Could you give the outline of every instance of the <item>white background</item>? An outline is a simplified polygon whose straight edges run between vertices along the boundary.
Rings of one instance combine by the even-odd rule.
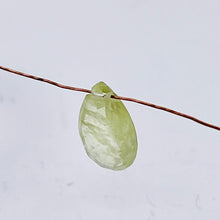
[[[0,75],[0,220],[7,220],[113,220],[207,220],[220,220],[220,132],[210,129],[183,118],[133,103],[125,103],[132,117],[137,130],[139,147],[137,157],[133,165],[124,171],[112,171],[99,167],[87,156],[78,133],[78,114],[85,94],[61,89],[39,82],[14,75],[1,70]],[[220,41],[219,14],[220,2],[216,0],[205,1],[197,0],[174,1],[132,0],[102,1],[48,0],[29,1],[25,0],[9,0],[1,3],[0,26],[0,65],[43,77],[68,85],[90,89],[97,82],[103,80],[119,95],[132,97],[162,105],[190,114],[213,124],[220,125]]]

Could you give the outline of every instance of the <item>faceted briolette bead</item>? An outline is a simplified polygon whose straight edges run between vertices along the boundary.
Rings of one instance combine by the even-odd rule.
[[[131,118],[127,110],[124,105],[120,100],[111,98],[110,99],[111,95],[117,95],[103,82],[98,82],[92,89],[92,93],[87,95],[86,96],[81,107],[79,119],[79,132],[87,153],[89,157],[102,167],[108,168],[114,170],[121,170],[126,168],[132,164],[136,156],[137,150],[137,140],[135,128]]]

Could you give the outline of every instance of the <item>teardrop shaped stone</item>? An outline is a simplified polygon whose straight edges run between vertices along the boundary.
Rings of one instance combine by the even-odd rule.
[[[132,164],[136,156],[137,150],[137,138],[135,128],[131,118],[127,110],[121,100],[111,98],[111,95],[116,95],[104,82],[100,82],[93,86],[91,94],[86,95],[81,107],[79,118],[79,132],[87,153],[89,157],[102,167],[108,168],[114,170],[121,170],[126,168]]]

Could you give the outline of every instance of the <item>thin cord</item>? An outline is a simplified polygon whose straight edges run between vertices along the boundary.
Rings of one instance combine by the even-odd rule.
[[[111,96],[112,98],[127,101],[129,101],[144,105],[157,109],[164,111],[186,118],[195,122],[201,124],[210,128],[215,129],[220,131],[220,127],[203,121],[198,119],[194,117],[177,111],[161,106],[150,103],[143,101],[137,99],[119,96]],[[0,69],[19,75],[36,80],[51,84],[60,88],[65,89],[77,91],[88,93],[91,93],[91,90],[81,88],[73,87],[65,85],[52,81],[48,79],[43,78],[28,74],[15,70],[11,69],[6,67],[0,66]]]
[[[43,78],[36,76],[28,74],[15,70],[11,69],[6,67],[0,66],[0,69],[16,74],[25,77],[40,81],[51,84],[52,85],[56,86],[63,89],[78,91],[82,92],[91,93],[91,90],[81,88],[73,87],[65,85],[52,81],[48,79]]]
[[[196,118],[192,116],[188,115],[184,113],[179,112],[165,107],[157,105],[143,101],[137,99],[124,97],[118,96],[117,97],[113,97],[113,98],[122,100],[129,101],[144,105],[157,109],[171,113],[188,119],[203,125],[220,131],[220,127],[217,126],[203,121]]]

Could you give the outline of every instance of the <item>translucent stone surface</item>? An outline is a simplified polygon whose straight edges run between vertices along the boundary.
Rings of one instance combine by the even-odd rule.
[[[103,167],[108,168],[114,170],[121,170],[126,168],[132,164],[136,156],[137,150],[137,140],[135,128],[131,118],[127,110],[121,101],[114,99],[110,98],[111,95],[117,95],[103,82],[98,82],[92,89],[92,93],[87,95],[84,100],[80,111],[79,122],[79,132],[86,150],[88,156],[98,164]]]

